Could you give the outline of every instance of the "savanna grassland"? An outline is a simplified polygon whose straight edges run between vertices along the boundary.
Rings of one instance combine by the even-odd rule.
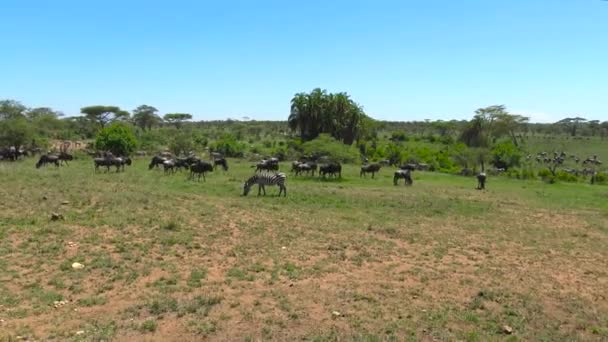
[[[93,173],[92,161],[86,157],[58,169],[53,166],[35,170],[33,159],[0,165],[0,340],[206,340],[237,341],[303,339],[317,341],[358,340],[365,341],[388,340],[608,340],[608,187],[577,183],[549,183],[489,177],[487,191],[474,191],[475,179],[436,173],[414,172],[414,186],[392,186],[392,168],[383,168],[376,179],[359,179],[357,166],[347,166],[341,181],[321,181],[317,178],[288,176],[288,197],[276,198],[277,188],[268,188],[268,197],[239,196],[243,180],[253,172],[248,162],[231,159],[229,172],[217,171],[209,175],[206,182],[187,181],[185,172],[169,175],[147,169],[147,160],[138,160],[123,173]],[[84,269],[72,269],[74,261],[84,265]],[[51,221],[52,212],[63,218]]]

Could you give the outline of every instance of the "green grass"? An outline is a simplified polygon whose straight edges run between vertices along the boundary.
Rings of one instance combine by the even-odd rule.
[[[69,167],[34,169],[32,159],[14,163],[0,163],[0,297],[1,339],[14,339],[19,333],[32,339],[129,339],[144,333],[162,340],[179,335],[191,340],[207,336],[218,340],[301,339],[324,341],[351,339],[363,341],[390,340],[603,340],[608,330],[608,303],[604,293],[608,270],[608,187],[577,183],[550,184],[490,176],[487,191],[475,191],[475,179],[435,173],[414,172],[414,186],[392,186],[392,168],[383,168],[375,179],[358,177],[358,166],[346,165],[340,181],[288,175],[288,197],[276,197],[278,188],[267,187],[268,196],[242,196],[242,183],[252,172],[249,162],[230,160],[230,171],[210,173],[206,182],[186,181],[187,174],[164,175],[161,171],[147,171],[147,160],[137,160],[125,173],[94,173],[91,160],[75,160]],[[64,220],[50,221],[52,212],[63,214]],[[504,325],[512,326],[514,333],[508,336],[501,330]],[[53,308],[56,300],[69,300],[65,306]],[[84,270],[71,269],[74,262],[85,264]]]

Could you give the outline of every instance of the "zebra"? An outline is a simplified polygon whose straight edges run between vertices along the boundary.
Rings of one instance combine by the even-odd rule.
[[[243,196],[247,196],[251,188],[254,184],[258,184],[258,195],[259,197],[262,191],[265,196],[266,194],[265,189],[265,185],[277,185],[280,189],[278,196],[282,193],[286,196],[286,185],[285,187],[286,175],[283,173],[276,173],[272,174],[264,173],[259,173],[261,174],[256,174],[248,179],[243,186]]]

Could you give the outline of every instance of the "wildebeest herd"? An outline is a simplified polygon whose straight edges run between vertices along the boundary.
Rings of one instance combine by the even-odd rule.
[[[206,174],[220,168],[225,171],[229,169],[227,160],[222,154],[215,152],[210,152],[210,161],[203,160],[193,154],[183,157],[176,157],[168,152],[162,152],[153,156],[148,166],[149,170],[162,169],[167,176],[183,171],[189,172],[188,179],[200,181],[201,177],[206,181]],[[250,167],[255,169],[254,175],[245,181],[243,188],[243,195],[247,195],[253,185],[258,184],[258,195],[265,194],[265,185],[278,185],[280,194],[286,195],[286,174],[280,171],[279,158],[263,158]],[[562,151],[552,153],[540,152],[535,157],[528,155],[525,160],[548,165],[550,170],[562,165],[568,160],[585,167],[579,170],[575,168],[561,168],[562,171],[575,175],[597,175],[595,169],[603,164],[596,155],[581,159],[573,155],[569,155]],[[342,178],[342,166],[339,162],[321,158],[306,158],[291,162],[291,172],[295,177],[306,176],[324,178]],[[359,177],[366,177],[370,173],[372,179],[385,166],[397,166],[397,170],[393,174],[393,184],[397,185],[402,178],[406,186],[413,184],[412,172],[416,170],[429,170],[429,165],[421,163],[409,163],[400,165],[392,160],[382,160],[376,163],[369,163],[366,159],[360,169]],[[101,168],[108,172],[113,168],[118,172],[125,171],[125,166],[131,165],[132,161],[129,157],[121,156],[115,156],[109,152],[105,152],[93,157],[94,171],[98,172]],[[51,164],[55,166],[68,165],[69,161],[73,160],[73,156],[62,149],[59,153],[42,154],[36,164],[36,168]],[[13,147],[0,148],[0,160],[16,161],[26,156],[37,153],[41,149],[36,149],[31,151]],[[476,188],[480,190],[485,189],[487,175],[498,175],[507,169],[496,167],[477,173],[469,169],[463,169],[461,174],[467,176],[476,176],[478,183]]]

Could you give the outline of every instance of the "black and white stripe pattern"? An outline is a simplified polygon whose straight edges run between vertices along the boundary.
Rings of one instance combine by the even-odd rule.
[[[246,196],[250,190],[253,185],[258,184],[258,197],[262,191],[265,196],[266,194],[265,189],[265,185],[276,185],[280,188],[279,195],[280,196],[282,192],[286,197],[286,188],[285,184],[286,180],[286,175],[283,173],[275,173],[271,174],[265,173],[260,173],[262,174],[257,174],[249,178],[244,184],[244,191],[243,195]]]

